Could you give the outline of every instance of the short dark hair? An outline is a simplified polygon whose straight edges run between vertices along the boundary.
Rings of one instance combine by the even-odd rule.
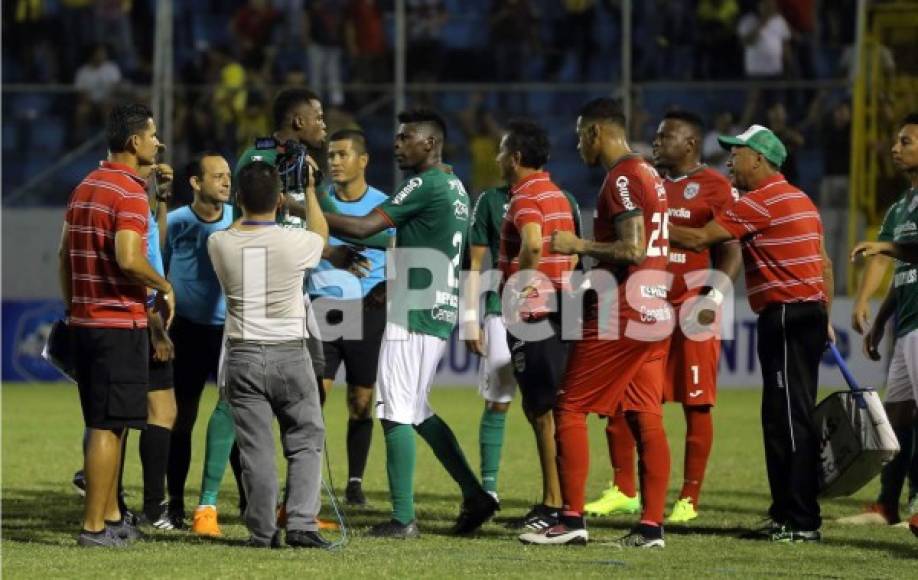
[[[414,108],[399,113],[397,117],[398,122],[404,124],[425,124],[433,128],[436,133],[440,136],[441,140],[445,141],[447,134],[447,128],[445,120],[440,114],[433,110],[428,108]]]
[[[286,119],[293,111],[297,107],[304,103],[308,103],[314,100],[322,102],[320,98],[317,94],[310,90],[305,88],[288,88],[281,91],[275,98],[272,112],[275,129],[281,129]]]
[[[280,193],[280,181],[278,173],[274,166],[263,161],[254,161],[244,166],[239,172],[238,179],[238,197],[240,205],[246,210],[253,213],[266,213],[274,209],[277,205]]]
[[[202,164],[204,159],[210,157],[222,157],[222,154],[214,150],[207,150],[197,153],[187,165],[186,168],[187,178],[196,177],[199,179],[203,178],[203,168]]]
[[[520,164],[525,167],[538,169],[543,167],[548,162],[550,154],[550,142],[547,132],[543,127],[528,119],[514,119],[509,122],[506,137],[506,146],[509,152],[520,154]]]
[[[664,120],[669,119],[679,121],[688,124],[699,139],[703,137],[704,131],[704,122],[700,116],[690,111],[677,109],[673,109],[665,113]]]
[[[130,138],[147,128],[148,122],[153,116],[152,111],[145,105],[137,103],[116,105],[111,111],[108,118],[106,128],[106,138],[109,151],[115,153],[125,151]]]
[[[909,125],[918,125],[918,112],[914,112],[907,115],[903,120],[901,124],[902,126]]]
[[[363,154],[367,153],[366,137],[363,131],[356,129],[342,129],[333,133],[328,139],[328,143],[335,141],[348,140],[352,141],[355,149],[359,154]]]
[[[601,97],[592,100],[585,104],[579,112],[579,116],[585,120],[592,121],[606,121],[611,122],[623,128],[626,128],[626,119],[623,110],[619,101],[609,97]]]

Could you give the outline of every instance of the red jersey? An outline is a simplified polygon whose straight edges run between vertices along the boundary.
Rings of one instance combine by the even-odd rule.
[[[571,206],[566,195],[551,180],[548,172],[536,172],[513,186],[510,191],[511,198],[509,207],[502,222],[498,266],[502,272],[504,283],[519,270],[519,254],[521,247],[521,230],[526,224],[535,223],[541,225],[542,241],[542,250],[537,270],[548,278],[550,285],[543,278],[540,285],[533,281],[538,293],[528,299],[524,309],[527,314],[544,314],[550,311],[546,303],[548,296],[568,285],[568,275],[574,264],[571,256],[551,252],[551,235],[556,231],[577,232]]]
[[[127,165],[103,162],[99,168],[93,171],[76,187],[69,201],[65,221],[68,226],[72,297],[70,323],[75,326],[114,328],[131,328],[146,327],[147,321],[145,307],[146,287],[128,279],[117,265],[115,254],[115,233],[121,230],[132,230],[142,236],[145,251],[150,210],[144,181]]]
[[[814,301],[826,302],[827,298],[822,274],[823,262],[821,251],[823,228],[817,209],[807,195],[786,181],[783,175],[779,173],[764,182],[758,189],[749,192],[723,210],[714,220],[742,243],[748,299],[753,310],[758,313],[769,304]]]
[[[703,166],[697,170],[687,175],[673,179],[668,178],[664,180],[667,196],[669,222],[677,225],[696,228],[702,227],[725,207],[737,199],[738,195],[727,178],[707,166]],[[688,292],[684,277],[686,273],[711,268],[711,255],[708,249],[698,252],[670,247],[668,269],[674,276],[673,284],[670,290],[669,299],[673,305],[679,305],[692,296],[699,294],[700,286]]]
[[[594,239],[602,244],[618,241],[614,223],[624,218],[642,215],[645,233],[646,257],[639,265],[626,265],[601,261],[595,266],[613,272],[619,284],[619,311],[622,318],[650,322],[671,317],[671,311],[666,304],[660,304],[668,298],[664,275],[668,264],[669,242],[666,192],[662,179],[653,167],[636,154],[620,159],[608,172],[600,191],[594,222]],[[628,278],[638,281],[625,301]]]

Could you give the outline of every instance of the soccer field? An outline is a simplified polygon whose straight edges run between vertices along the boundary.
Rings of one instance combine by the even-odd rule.
[[[2,571],[5,578],[231,578],[308,576],[315,577],[543,577],[547,575],[610,577],[811,577],[918,578],[918,540],[905,528],[848,528],[826,523],[821,545],[773,545],[736,539],[736,534],[760,520],[769,504],[758,415],[758,391],[722,391],[715,413],[716,439],[702,496],[701,516],[689,525],[667,527],[667,549],[660,551],[622,551],[609,544],[633,524],[633,516],[589,520],[591,543],[586,547],[525,547],[500,523],[521,514],[538,498],[540,482],[534,441],[518,405],[511,410],[500,476],[501,513],[474,538],[453,538],[445,535],[459,510],[459,491],[425,446],[419,441],[416,483],[418,517],[423,537],[417,541],[374,540],[362,536],[367,527],[387,518],[387,499],[382,432],[377,425],[365,485],[371,504],[368,508],[346,512],[351,535],[345,548],[328,553],[309,550],[253,550],[238,546],[248,535],[237,514],[235,484],[227,473],[220,504],[224,540],[202,541],[185,532],[161,532],[123,551],[83,550],[74,545],[83,505],[69,481],[81,462],[81,423],[75,387],[60,384],[18,385],[2,386]],[[435,408],[451,424],[474,467],[478,461],[477,433],[482,401],[472,389],[437,389],[432,397]],[[342,389],[336,388],[327,405],[329,453],[334,481],[340,494],[346,477],[345,437],[346,415]],[[592,460],[588,491],[591,498],[605,486],[610,472],[601,422],[591,419]],[[684,429],[679,406],[667,406],[666,415],[674,466],[670,487],[670,505],[681,478]],[[205,419],[215,401],[215,390],[208,387],[197,431],[186,504],[194,505],[199,484]],[[132,434],[125,477],[129,506],[138,507],[142,494],[136,434]],[[875,481],[855,497],[824,502],[823,511],[828,520],[856,511],[877,492]]]

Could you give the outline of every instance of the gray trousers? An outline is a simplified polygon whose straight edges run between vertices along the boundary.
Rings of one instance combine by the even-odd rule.
[[[275,456],[273,422],[275,415],[279,423],[284,454],[287,461],[287,486],[286,509],[288,530],[316,531],[320,500],[322,457],[325,431],[313,369],[304,341],[270,344],[229,341],[225,361],[226,395],[232,411],[242,467],[242,479],[248,501],[245,516],[246,525],[255,539],[266,542],[271,540],[276,531],[276,508],[279,489]]]

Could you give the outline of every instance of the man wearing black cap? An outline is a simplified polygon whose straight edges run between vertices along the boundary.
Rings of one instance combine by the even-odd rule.
[[[675,245],[698,251],[733,238],[740,239],[746,270],[747,295],[752,308],[758,315],[758,352],[763,378],[762,419],[768,475],[772,498],[768,524],[748,536],[786,543],[821,540],[818,494],[818,438],[812,417],[816,394],[820,359],[828,341],[835,339],[827,318],[834,288],[831,264],[824,247],[822,225],[817,209],[806,194],[787,182],[779,170],[787,155],[784,144],[766,127],[754,125],[736,137],[719,137],[720,144],[731,151],[728,165],[735,187],[748,192],[700,229],[670,225],[670,241]]]

